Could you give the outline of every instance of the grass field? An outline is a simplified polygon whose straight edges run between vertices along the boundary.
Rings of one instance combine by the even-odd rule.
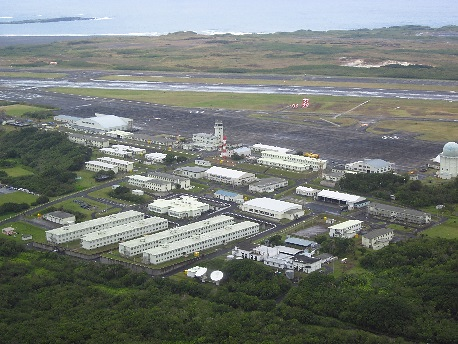
[[[13,203],[25,203],[30,204],[36,200],[37,196],[29,194],[20,191],[16,191],[11,193],[5,194],[0,194],[0,205],[6,203],[12,202]]]
[[[458,136],[458,122],[435,122],[431,121],[389,120],[382,121],[369,128],[369,131],[386,135],[397,133],[400,131],[416,134],[418,139],[433,141],[442,141],[455,140]]]
[[[442,224],[435,226],[424,231],[422,233],[428,236],[433,237],[437,237],[449,239],[458,239],[458,216],[451,216],[447,221]]]
[[[5,111],[8,116],[17,117],[21,117],[24,113],[29,112],[38,112],[45,111],[46,109],[42,107],[31,106],[27,105],[19,104],[13,104],[15,105],[0,106],[0,111]]]
[[[5,225],[1,226],[1,228],[12,227],[14,228],[17,234],[16,237],[12,236],[4,236],[10,239],[18,242],[22,242],[21,235],[24,234],[31,234],[33,238],[32,239],[33,241],[42,243],[46,242],[46,237],[45,230],[27,223],[23,222],[15,222]]]
[[[66,73],[57,73],[47,72],[49,73],[43,72],[35,72],[37,73],[29,72],[0,72],[0,77],[19,78],[29,78],[36,79],[40,78],[47,79],[54,79],[61,78],[67,75]]]
[[[1,170],[5,171],[10,177],[19,177],[24,176],[33,175],[33,172],[18,166],[14,166],[16,167],[8,168],[2,168]]]

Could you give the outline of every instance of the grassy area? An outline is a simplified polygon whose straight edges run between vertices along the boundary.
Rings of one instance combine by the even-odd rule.
[[[11,177],[18,177],[32,175],[34,173],[24,168],[19,166],[14,166],[16,167],[6,168],[5,168],[0,169],[4,171]]]
[[[433,141],[443,141],[456,140],[458,129],[458,123],[454,122],[436,122],[430,121],[390,120],[382,121],[371,127],[368,130],[372,132],[387,135],[401,132],[407,132],[417,134],[419,139]]]
[[[42,243],[46,242],[46,237],[45,230],[27,223],[23,222],[15,222],[4,225],[2,225],[1,228],[12,227],[14,228],[17,234],[16,237],[12,236],[4,236],[18,242],[22,242],[21,238],[22,234],[28,234],[32,235],[32,239],[33,241]]]
[[[43,79],[55,79],[64,77],[68,74],[64,73],[40,72],[0,72],[0,77],[18,78],[22,78]]]
[[[11,193],[5,194],[0,194],[0,205],[2,204],[11,202],[12,203],[25,203],[30,204],[34,202],[37,198],[37,196],[33,195],[23,192],[19,191],[16,191]]]
[[[437,237],[449,239],[458,239],[458,216],[451,216],[446,222],[430,228],[421,233],[431,237]]]
[[[8,116],[17,117],[21,117],[24,113],[29,112],[42,112],[51,109],[48,109],[41,107],[32,106],[20,104],[13,104],[15,105],[0,106],[0,113],[2,110],[5,111]]]

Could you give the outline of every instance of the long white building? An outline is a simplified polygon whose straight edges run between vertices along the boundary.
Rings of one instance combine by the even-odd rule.
[[[261,157],[257,161],[258,163],[263,165],[272,166],[280,168],[300,172],[310,170],[317,171],[325,169],[327,161],[325,160],[302,156],[301,155],[289,154],[281,152],[275,151],[261,151]]]
[[[82,248],[89,250],[132,239],[146,234],[150,234],[159,231],[164,230],[168,228],[168,220],[158,217],[151,217],[148,218],[113,227],[96,231],[83,236],[81,242]]]
[[[100,151],[101,152],[105,154],[117,157],[125,158],[126,157],[132,157],[133,155],[134,154],[130,151],[128,151],[112,148],[113,147],[109,147],[107,148],[101,148]]]
[[[204,220],[173,228],[160,232],[145,236],[144,237],[120,243],[119,248],[120,255],[131,257],[139,254],[149,249],[153,249],[162,245],[171,243],[175,241],[182,240],[197,235],[224,228],[235,223],[234,218],[226,215],[220,215]]]
[[[105,171],[112,171],[117,174],[119,170],[117,166],[113,164],[97,160],[93,161],[89,161],[85,162],[85,168],[90,171],[94,172]]]
[[[244,185],[248,184],[257,180],[255,174],[230,169],[216,166],[214,166],[205,171],[205,176],[207,179],[215,181],[232,185]]]
[[[277,219],[288,219],[292,220],[304,215],[304,211],[302,210],[302,206],[297,204],[274,199],[270,198],[262,197],[264,198],[257,198],[247,201],[241,205],[241,210],[254,214],[269,217]]]
[[[101,158],[97,158],[97,160],[105,163],[111,164],[117,166],[118,170],[120,171],[129,172],[133,170],[134,164],[133,162],[114,158],[108,157],[99,157]]]
[[[157,199],[153,202],[148,205],[148,210],[157,213],[162,214],[166,213],[170,216],[178,218],[194,217],[201,216],[203,212],[208,211],[209,209],[209,204],[202,202],[198,201],[198,199],[194,197],[188,196],[181,196],[181,197],[169,199]]]
[[[119,213],[100,218],[95,219],[79,223],[67,225],[62,227],[46,231],[46,238],[48,242],[58,244],[72,241],[80,239],[85,235],[96,231],[121,225],[125,225],[131,222],[141,220],[144,218],[144,214],[140,212],[132,210]]]
[[[173,183],[168,181],[160,180],[152,177],[148,177],[140,175],[133,175],[128,177],[128,183],[139,188],[146,189],[159,192],[166,192],[172,190],[174,187]]]
[[[216,230],[200,235],[181,240],[152,249],[147,250],[143,252],[143,262],[147,264],[159,264],[171,260],[186,256],[195,252],[211,248],[216,246],[223,245],[229,242],[251,235],[256,234],[259,230],[259,224],[251,221],[246,221],[234,224],[222,229]]]

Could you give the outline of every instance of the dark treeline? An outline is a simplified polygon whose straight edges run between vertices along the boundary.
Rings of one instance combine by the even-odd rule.
[[[418,207],[422,207],[441,204],[447,204],[458,203],[458,178],[438,183],[425,184],[418,180],[410,181],[407,176],[396,175],[391,173],[385,173],[381,174],[375,173],[370,173],[366,174],[347,174],[340,180],[339,185],[343,190],[353,192],[364,194],[369,194],[380,199],[390,200],[390,195],[395,195],[397,201],[406,206]]]
[[[219,267],[226,273],[220,286],[187,278],[152,278],[144,274],[134,273],[120,266],[105,266],[77,261],[58,254],[27,251],[12,241],[0,238],[0,330],[2,343],[262,343],[402,343],[411,342],[454,343],[458,335],[457,317],[458,285],[458,241],[435,239],[419,239],[387,247],[377,252],[366,253],[363,259],[364,272],[336,276],[318,273],[305,276],[298,285],[293,285],[281,274],[276,274],[273,269],[249,260],[235,260],[222,263]]]
[[[40,131],[35,128],[28,128],[18,131],[14,131],[0,136],[0,145],[3,149],[0,152],[0,161],[4,160],[9,161],[16,161],[32,170],[34,174],[32,175],[17,177],[2,177],[2,182],[11,185],[28,189],[37,193],[49,196],[55,196],[64,194],[74,191],[74,184],[76,176],[76,171],[82,168],[91,155],[91,149],[74,143],[70,142],[65,134],[57,132]]]

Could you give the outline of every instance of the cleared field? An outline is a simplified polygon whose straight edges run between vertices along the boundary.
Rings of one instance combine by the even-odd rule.
[[[61,78],[67,75],[68,74],[62,73],[41,73],[35,72],[37,73],[29,72],[0,72],[0,77],[20,78],[47,79],[54,79]]]
[[[437,237],[449,239],[458,239],[458,217],[456,216],[452,216],[444,223],[437,226],[435,226],[424,231],[422,233],[428,236],[433,237]]]
[[[46,109],[42,107],[28,106],[30,105],[14,104],[16,105],[0,106],[0,111],[5,111],[7,115],[15,117],[19,117],[23,115],[24,113],[29,112],[34,112],[45,111]]]
[[[46,242],[46,237],[45,230],[27,223],[23,222],[15,222],[4,225],[0,228],[13,227],[17,233],[16,237],[12,236],[4,236],[7,238],[18,242],[22,242],[21,238],[22,234],[28,234],[32,235],[32,240],[36,242],[40,242],[42,243]]]
[[[387,121],[382,121],[369,128],[370,132],[379,133],[385,135],[389,135],[395,133],[399,133],[400,131],[415,134],[419,139],[433,141],[441,141],[456,140],[458,136],[458,122],[443,122],[421,121],[416,121],[404,120],[400,121],[392,120],[385,120]]]
[[[17,191],[12,193],[4,194],[0,194],[0,205],[6,203],[25,203],[30,204],[34,202],[37,198],[37,196],[25,193],[26,192]]]
[[[19,177],[24,176],[33,175],[33,172],[30,171],[18,166],[10,168],[2,168],[1,170],[5,171],[10,177]]]

